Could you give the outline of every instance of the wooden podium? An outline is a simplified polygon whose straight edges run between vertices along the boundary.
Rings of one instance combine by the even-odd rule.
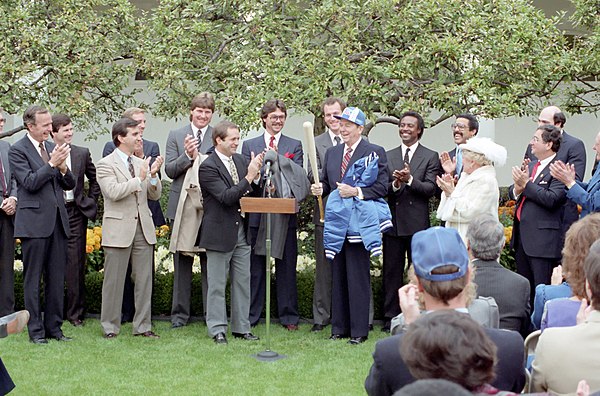
[[[240,201],[241,209],[244,213],[259,213],[294,214],[299,211],[299,205],[295,198],[264,198],[242,197]]]
[[[294,214],[298,212],[299,208],[298,202],[293,198],[263,198],[243,197],[240,201],[241,210],[245,213],[254,213],[267,214],[266,229],[266,293],[265,297],[266,319],[266,350],[258,353],[254,357],[260,361],[274,361],[286,357],[270,349],[270,297],[272,257],[271,256],[271,214]]]

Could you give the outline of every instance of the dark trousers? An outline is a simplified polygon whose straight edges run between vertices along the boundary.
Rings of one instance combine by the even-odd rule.
[[[371,293],[370,278],[370,256],[362,243],[350,243],[346,239],[341,250],[334,258],[332,263],[333,273],[332,306],[332,334],[347,335],[354,337],[361,337],[368,336],[369,328],[369,302]]]
[[[172,324],[187,324],[191,314],[192,269],[194,258],[191,256],[184,255],[177,251],[173,256],[174,260],[174,276],[173,293],[171,317]],[[206,317],[206,308],[208,287],[207,278],[207,257],[205,252],[200,253],[202,288],[203,316]]]
[[[15,303],[14,296],[14,253],[15,249],[14,230],[14,216],[8,216],[4,211],[0,209],[0,316],[5,316],[13,312]]]
[[[298,324],[299,320],[296,275],[297,253],[297,243],[296,228],[288,228],[284,249],[284,253],[282,259],[275,259],[276,287],[279,320],[282,325]],[[252,326],[258,323],[265,304],[266,270],[266,256],[262,255],[255,255],[254,248],[258,232],[258,227],[250,227],[252,247],[251,262],[251,302],[249,319]]]
[[[15,385],[12,380],[8,372],[1,359],[0,360],[0,395],[5,395],[7,394],[15,388]]]
[[[324,252],[324,242],[323,240],[324,226],[317,224],[315,227],[315,254],[316,258],[315,279],[313,298],[313,324],[329,325],[331,318],[332,290],[332,268],[331,264],[326,258]]]
[[[48,336],[55,337],[62,335],[61,325],[63,321],[65,265],[67,258],[67,244],[66,237],[61,224],[58,212],[54,230],[50,237],[44,238],[21,238],[22,244],[24,271],[24,292],[25,308],[30,312],[30,319],[28,325],[29,338],[44,338]],[[45,306],[43,320],[40,299],[40,284],[43,276],[44,286],[44,296]]]
[[[384,319],[388,321],[400,314],[400,310],[398,294],[398,289],[404,285],[404,270],[409,266],[412,261],[411,254],[411,244],[412,236],[399,236],[383,234],[383,280],[384,302]]]
[[[71,237],[67,239],[67,257],[65,273],[66,289],[66,299],[65,316],[68,321],[83,320],[84,316],[85,275],[86,267],[86,243],[87,219],[81,212],[75,204],[67,204],[67,212],[69,216],[69,225],[71,233]]]
[[[515,256],[516,265],[517,269],[517,273],[528,279],[530,283],[530,306],[534,306],[535,288],[538,284],[543,284],[550,285],[553,268],[557,266],[559,262],[559,259],[554,259],[534,257],[529,257],[525,252],[520,241],[518,241]]]

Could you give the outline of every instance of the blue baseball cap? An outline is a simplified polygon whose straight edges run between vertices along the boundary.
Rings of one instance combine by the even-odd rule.
[[[335,118],[340,119],[344,119],[356,124],[360,126],[364,126],[366,117],[362,110],[356,107],[346,107],[341,115],[334,115]]]
[[[420,278],[431,281],[450,281],[461,278],[466,275],[468,269],[469,261],[467,249],[460,236],[457,230],[453,228],[435,227],[434,227],[415,233],[412,239],[411,245],[412,251],[412,260],[416,275]],[[449,274],[432,274],[435,269],[448,265],[452,265],[457,267],[457,271]]]

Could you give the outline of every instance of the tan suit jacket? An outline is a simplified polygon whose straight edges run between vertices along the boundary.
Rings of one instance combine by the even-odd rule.
[[[585,379],[590,387],[590,393],[600,391],[600,311],[592,311],[586,322],[580,325],[569,327],[548,328],[541,334],[535,353],[535,359],[532,364],[532,391],[536,392],[545,391],[558,394],[575,394],[579,380]]]
[[[109,247],[127,247],[132,244],[135,234],[139,218],[146,241],[150,244],[156,244],[156,235],[151,212],[147,204],[147,199],[156,200],[161,196],[162,187],[159,178],[156,186],[151,185],[149,172],[144,181],[140,183],[139,177],[133,178],[116,151],[99,161],[97,165],[97,177],[104,199],[104,208],[102,245]],[[140,174],[140,167],[145,163],[142,159],[132,156],[134,168],[136,176]]]

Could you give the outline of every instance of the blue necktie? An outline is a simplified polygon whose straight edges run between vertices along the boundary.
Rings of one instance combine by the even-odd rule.
[[[457,146],[456,155],[456,175],[460,176],[460,174],[462,171],[462,150],[458,147]]]

